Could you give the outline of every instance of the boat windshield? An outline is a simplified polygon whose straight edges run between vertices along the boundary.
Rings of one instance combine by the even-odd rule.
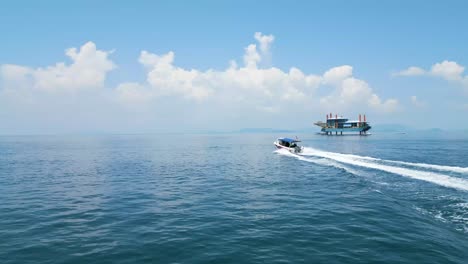
[[[298,141],[291,141],[291,142],[287,140],[280,139],[279,138],[278,143],[281,145],[285,147],[292,148],[294,148],[298,146],[296,143]]]

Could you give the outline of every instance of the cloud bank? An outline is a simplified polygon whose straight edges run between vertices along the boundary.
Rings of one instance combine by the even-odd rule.
[[[461,85],[468,89],[468,75],[464,75],[465,66],[460,65],[454,61],[443,60],[445,61],[433,64],[430,69],[426,70],[416,66],[412,66],[406,69],[393,74],[395,76],[420,76],[422,75],[438,77]]]
[[[31,89],[35,89],[47,91],[74,90],[95,88],[99,88],[103,87],[106,79],[107,73],[115,68],[115,65],[108,57],[111,52],[101,51],[96,49],[96,45],[92,42],[87,42],[78,50],[74,48],[67,49],[65,53],[71,60],[71,64],[68,65],[63,62],[59,62],[52,66],[42,67],[35,69],[28,67],[16,65],[1,65],[0,72],[2,80],[8,84],[5,88],[11,88],[16,84],[28,85]]]
[[[245,46],[242,64],[234,60],[230,60],[230,66],[221,70],[211,69],[207,70],[187,69],[176,65],[176,54],[172,51],[162,54],[155,54],[145,50],[141,51],[138,60],[145,70],[146,80],[139,82],[123,82],[114,87],[105,86],[109,73],[117,68],[116,64],[109,58],[114,55],[112,51],[99,50],[93,42],[87,42],[79,48],[66,49],[65,54],[69,59],[70,63],[60,62],[50,66],[35,68],[20,65],[4,64],[0,66],[0,109],[8,117],[14,114],[33,124],[42,123],[50,125],[71,124],[78,126],[84,122],[87,126],[113,121],[117,124],[140,123],[150,122],[157,125],[163,121],[167,124],[185,122],[199,122],[202,126],[213,121],[219,122],[217,126],[224,126],[229,118],[240,118],[235,125],[239,127],[257,124],[262,127],[266,115],[283,117],[293,113],[305,115],[312,110],[326,113],[335,109],[345,110],[354,109],[358,106],[365,110],[386,113],[397,111],[400,103],[395,99],[381,99],[366,81],[353,76],[353,67],[349,65],[336,66],[320,74],[308,74],[295,66],[286,71],[271,65],[272,55],[271,50],[275,37],[258,32],[253,35],[256,42]],[[433,67],[433,72],[452,80],[460,80],[462,71],[450,64]],[[15,122],[6,122],[11,126],[15,126]],[[243,123],[248,116],[249,122]],[[82,114],[90,112],[94,114]]]
[[[246,47],[243,59],[244,64],[239,67],[236,61],[231,61],[231,66],[224,70],[212,70],[202,71],[194,69],[183,69],[175,65],[175,53],[171,51],[165,54],[158,55],[145,51],[141,52],[139,61],[147,71],[147,79],[145,83],[123,83],[117,89],[122,101],[130,102],[136,100],[148,101],[164,96],[175,95],[194,100],[201,101],[213,99],[225,101],[232,100],[236,102],[249,100],[262,104],[269,109],[288,101],[296,101],[321,103],[326,105],[331,103],[347,107],[355,103],[362,103],[373,109],[386,112],[395,111],[398,106],[398,100],[392,99],[382,100],[372,89],[366,81],[353,77],[353,66],[345,65],[332,68],[320,75],[314,74],[307,74],[295,67],[285,71],[275,67],[260,67],[259,64],[270,54],[270,50],[274,37],[257,32],[254,36],[260,46],[259,50],[256,44],[251,44]],[[322,86],[329,86],[334,88],[331,94],[317,100],[314,92]]]

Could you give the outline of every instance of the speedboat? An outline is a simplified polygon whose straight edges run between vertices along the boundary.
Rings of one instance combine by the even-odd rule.
[[[298,146],[297,143],[302,141],[297,139],[285,138],[278,138],[274,143],[277,149],[285,149],[289,151],[294,154],[300,153],[303,152],[303,148],[302,146]]]

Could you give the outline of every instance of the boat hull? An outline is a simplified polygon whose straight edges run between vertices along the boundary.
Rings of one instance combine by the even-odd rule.
[[[326,134],[328,133],[331,134],[335,133],[339,134],[348,133],[353,133],[366,134],[371,128],[371,126],[365,126],[363,127],[344,128],[322,128],[321,131],[322,132]]]
[[[303,149],[303,147],[293,148],[286,147],[281,145],[276,142],[274,142],[275,147],[278,149],[283,149],[287,150],[292,153],[295,154],[302,153]]]

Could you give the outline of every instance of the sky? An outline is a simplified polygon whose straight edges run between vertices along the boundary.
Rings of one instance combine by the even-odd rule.
[[[373,125],[396,124],[417,128],[468,129],[468,122],[463,121],[468,114],[468,58],[467,1],[180,1],[81,1],[72,3],[65,1],[19,1],[2,1],[0,12],[0,30],[3,36],[0,42],[0,134],[117,133],[233,131],[246,128],[312,129],[315,121],[324,120],[329,113],[354,119],[363,113]]]

